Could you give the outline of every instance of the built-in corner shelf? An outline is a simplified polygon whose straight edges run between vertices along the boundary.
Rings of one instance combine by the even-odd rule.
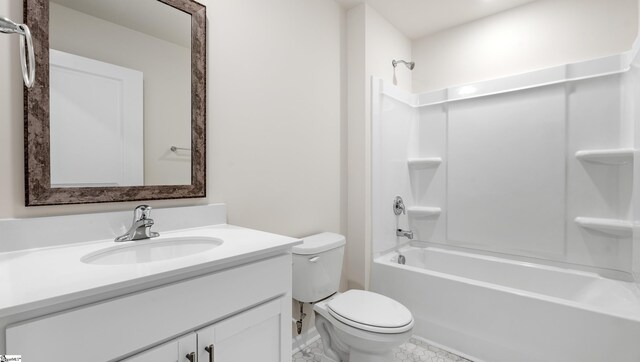
[[[441,214],[441,208],[435,207],[427,207],[415,206],[413,207],[408,207],[407,210],[408,216],[414,218],[419,218],[436,217]]]
[[[413,170],[431,168],[439,166],[442,162],[442,159],[438,157],[431,158],[409,158],[407,162],[410,169],[415,169]]]
[[[634,154],[634,149],[602,149],[600,150],[583,150],[576,152],[576,157],[578,160],[603,164],[620,165],[633,162]]]
[[[598,231],[618,237],[629,237],[632,233],[632,224],[630,221],[615,219],[596,218],[584,217],[576,217],[575,222],[582,227],[585,228]]]

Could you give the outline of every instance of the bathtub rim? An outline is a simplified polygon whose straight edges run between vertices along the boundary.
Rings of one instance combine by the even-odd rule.
[[[586,265],[567,261],[547,259],[541,257],[518,255],[488,250],[477,249],[464,246],[438,243],[415,240],[411,240],[402,243],[398,243],[395,247],[387,249],[383,251],[372,253],[372,260],[393,252],[404,248],[429,249],[435,248],[440,249],[460,252],[462,253],[482,256],[493,257],[498,259],[532,264],[536,266],[547,266],[567,270],[583,272],[595,274],[603,278],[626,282],[635,283],[640,287],[640,282],[636,281],[633,274],[627,271]]]
[[[608,310],[584,303],[579,302],[544,294],[506,286],[479,280],[458,276],[437,271],[408,265],[403,265],[393,261],[391,256],[408,249],[429,249],[430,251],[441,252],[467,257],[478,258],[487,260],[532,267],[567,273],[571,273],[583,276],[592,277],[596,279],[607,279],[614,282],[631,284],[640,290],[637,284],[603,277],[599,274],[585,271],[533,263],[529,262],[520,262],[509,259],[471,253],[432,246],[422,248],[405,244],[405,245],[390,251],[373,259],[374,263],[428,275],[435,277],[447,279],[462,283],[491,289],[524,297],[528,297],[542,301],[560,304],[567,307],[576,308],[606,316],[640,323],[640,309],[636,315]]]

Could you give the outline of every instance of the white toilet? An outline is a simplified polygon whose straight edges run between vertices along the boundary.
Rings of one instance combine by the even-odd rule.
[[[315,325],[322,339],[324,347],[323,362],[386,362],[393,361],[392,349],[403,343],[411,336],[414,320],[410,311],[397,301],[376,293],[359,290],[350,290],[344,293],[337,293],[339,287],[345,243],[344,236],[332,233],[322,233],[304,238],[303,244],[293,247],[293,298],[302,302],[314,303]]]

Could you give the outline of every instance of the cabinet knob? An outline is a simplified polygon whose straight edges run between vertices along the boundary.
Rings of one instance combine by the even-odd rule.
[[[191,362],[196,362],[196,356],[195,352],[192,352],[188,354],[187,353],[186,358]]]
[[[203,349],[209,353],[209,362],[214,362],[214,347],[212,343],[211,345],[207,346]]]

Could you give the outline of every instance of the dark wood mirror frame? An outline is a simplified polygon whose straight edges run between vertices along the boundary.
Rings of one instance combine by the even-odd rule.
[[[36,79],[32,88],[24,88],[24,146],[25,168],[25,205],[30,206],[95,203],[187,198],[200,198],[206,195],[206,7],[192,0],[157,0],[191,15],[191,124],[192,128],[191,185],[136,186],[124,187],[97,187],[51,188],[50,159],[49,44],[49,0],[24,0],[24,18],[32,33],[36,60]]]

